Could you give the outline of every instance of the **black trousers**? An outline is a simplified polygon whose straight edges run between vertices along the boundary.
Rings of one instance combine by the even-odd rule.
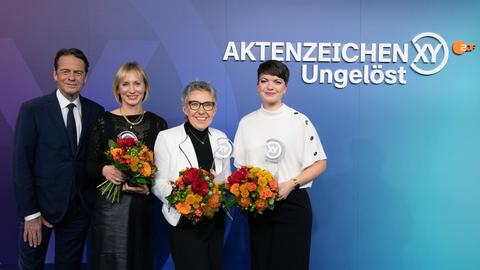
[[[221,210],[210,220],[204,220],[195,225],[189,220],[182,217],[179,223],[176,227],[170,226],[170,243],[172,256],[176,270],[220,270],[222,265],[223,243],[225,224],[225,213]]]
[[[288,270],[294,269],[296,270],[309,269],[309,261],[312,225],[312,213],[310,201],[307,191],[305,189],[293,190],[286,199],[281,201],[276,202],[274,211],[266,211],[264,215],[249,216],[249,221],[251,245],[251,269],[256,270],[279,270],[283,269]]]
[[[82,205],[78,196],[70,202],[64,218],[51,229],[42,225],[42,241],[40,245],[35,248],[29,246],[27,242],[23,242],[24,222],[20,222],[19,237],[19,253],[18,268],[23,270],[26,269],[44,269],[45,257],[48,249],[49,239],[53,230],[55,233],[55,269],[66,270],[73,270],[81,268],[83,250],[89,226],[90,220],[89,215]]]

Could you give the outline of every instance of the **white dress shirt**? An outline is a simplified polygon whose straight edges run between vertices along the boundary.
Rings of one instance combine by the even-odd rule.
[[[60,90],[57,89],[56,94],[57,98],[59,102],[63,117],[65,126],[67,125],[67,118],[68,112],[69,110],[67,106],[71,103],[73,103],[77,106],[73,108],[73,113],[75,120],[76,124],[77,144],[78,144],[80,137],[82,129],[81,122],[81,105],[80,100],[78,96],[77,97],[73,102],[70,101],[61,94]]]

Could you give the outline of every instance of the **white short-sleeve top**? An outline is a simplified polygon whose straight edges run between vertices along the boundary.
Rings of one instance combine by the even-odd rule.
[[[274,111],[267,111],[263,107],[243,117],[240,121],[234,140],[234,164],[237,168],[248,165],[258,167],[269,170],[274,167],[277,171],[278,183],[286,182],[295,177],[304,169],[319,160],[327,159],[319,137],[315,128],[311,122],[306,116],[282,103],[280,108]],[[276,165],[266,159],[266,142],[271,139],[280,141],[283,146],[284,155]],[[302,188],[311,187],[312,181],[300,187]]]

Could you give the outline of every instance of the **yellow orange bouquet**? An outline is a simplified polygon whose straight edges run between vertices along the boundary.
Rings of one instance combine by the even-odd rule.
[[[230,199],[227,199],[225,205],[228,206],[234,205],[243,212],[258,214],[262,214],[266,210],[273,210],[275,201],[278,191],[278,184],[270,172],[256,167],[248,166],[243,166],[237,170],[227,178],[226,184],[226,188],[229,194],[231,194]]]
[[[153,152],[145,145],[136,139],[128,137],[130,138],[119,138],[115,141],[111,140],[108,141],[109,149],[105,153],[107,157],[117,169],[123,172],[127,177],[127,183],[132,186],[139,185],[152,184],[157,169],[153,161]],[[106,180],[97,186],[102,196],[114,203],[119,203],[121,196],[121,185],[117,185],[107,180]]]
[[[185,217],[190,220],[195,224],[205,219],[211,219],[215,213],[219,211],[221,204],[221,193],[218,185],[213,182],[214,176],[206,170],[193,168],[187,168],[179,172],[179,176],[173,185],[173,189],[170,195],[166,197],[171,207],[175,207],[178,212]]]

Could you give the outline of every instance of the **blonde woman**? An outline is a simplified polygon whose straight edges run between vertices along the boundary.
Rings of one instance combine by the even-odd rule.
[[[123,192],[119,203],[113,204],[98,193],[94,210],[92,228],[92,269],[152,269],[153,256],[151,251],[153,203],[154,198],[150,193],[150,187],[145,185],[141,186],[129,186],[124,175],[107,160],[104,153],[108,148],[108,139],[114,140],[123,133],[135,137],[153,150],[155,139],[158,132],[167,128],[165,120],[151,112],[145,111],[143,107],[143,102],[149,95],[150,90],[147,76],[139,64],[134,62],[130,62],[121,66],[117,72],[113,84],[113,95],[121,106],[109,112],[105,112],[97,121],[91,132],[91,137],[89,149],[88,172],[95,181],[95,186],[106,180],[118,185],[122,185]]]

